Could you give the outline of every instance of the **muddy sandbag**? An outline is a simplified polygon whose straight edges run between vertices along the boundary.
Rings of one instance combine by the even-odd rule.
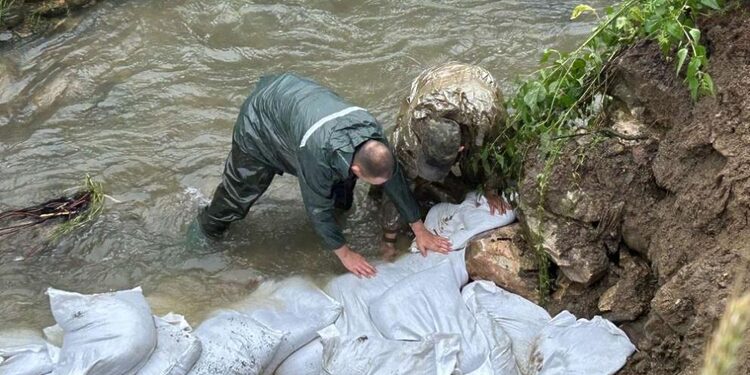
[[[525,373],[530,374],[549,375],[570,374],[605,375],[614,374],[625,365],[628,357],[636,350],[625,333],[610,322],[598,316],[591,320],[581,319],[577,320],[570,312],[563,311],[550,321],[542,330],[535,341],[531,357],[530,366]]]
[[[472,238],[481,233],[511,224],[517,219],[514,210],[509,210],[502,214],[491,214],[489,205],[485,197],[473,192],[467,195],[461,204],[439,203],[430,209],[424,221],[426,227],[437,234],[450,240],[452,245],[453,249],[464,249]],[[415,243],[411,247],[413,252],[417,251]]]
[[[257,321],[246,314],[231,310],[221,310],[201,324],[194,332],[201,342],[202,348],[201,356],[189,373],[193,375],[234,374],[251,375],[260,375],[271,362],[284,336],[282,332],[277,331]]]
[[[202,350],[201,344],[192,333],[192,329],[182,315],[170,313],[162,317],[154,317],[154,322],[157,332],[157,344],[154,351],[146,363],[139,371],[138,375],[184,375],[188,373],[200,357]]]
[[[108,293],[86,295],[49,288],[47,292],[49,296],[52,313],[57,323],[64,331],[63,342],[58,363],[53,373],[57,375],[70,374],[80,375],[91,374],[103,374],[114,375],[135,374],[146,362],[156,346],[157,335],[150,309],[143,295],[140,287],[134,289]]]
[[[434,267],[420,272],[403,279],[370,304],[370,316],[374,324],[385,338],[393,340],[407,340],[418,341],[432,334],[440,333],[459,334],[461,342],[461,350],[458,356],[458,366],[462,373],[492,374],[490,361],[490,346],[472,314],[467,308],[460,294],[450,262],[446,260]]]
[[[453,374],[457,366],[460,347],[460,338],[454,334],[431,334],[418,341],[407,341],[391,340],[377,337],[359,336],[341,336],[334,326],[320,332],[323,348],[322,374],[331,375],[449,375]]]
[[[335,324],[342,335],[367,335],[371,337],[383,337],[370,319],[369,309],[370,303],[381,295],[394,285],[410,275],[432,267],[445,260],[449,260],[452,267],[457,288],[467,283],[468,279],[465,262],[465,251],[455,251],[446,255],[430,252],[425,258],[418,254],[406,254],[392,263],[375,263],[378,272],[375,278],[359,278],[350,273],[339,276],[331,280],[325,288],[326,293],[343,306],[343,312]]]
[[[264,370],[264,374],[272,374],[281,363],[294,352],[315,339],[319,330],[334,323],[341,313],[342,309],[341,305],[326,294],[310,281],[299,277],[293,277],[277,282],[271,281],[263,283],[246,299],[236,306],[237,310],[246,314],[261,323],[283,334],[282,340],[273,358]]]
[[[298,350],[291,355],[279,366],[274,375],[320,375],[322,371],[322,367],[323,345],[319,337]]]
[[[487,320],[493,322],[495,326],[500,327],[510,339],[512,346],[512,351],[519,369],[525,369],[529,367],[528,363],[533,343],[537,336],[548,323],[552,317],[543,308],[520,296],[506,291],[487,281],[478,281],[468,284],[462,291],[462,296],[468,309],[480,320]]]
[[[469,309],[473,314],[483,332],[485,333],[491,347],[490,360],[494,374],[513,375],[521,375],[513,353],[511,338],[503,329],[500,325],[496,323],[490,315],[478,308],[475,294],[476,288],[481,286],[476,283],[472,283],[465,287],[462,296]],[[486,288],[494,287],[495,285],[490,282],[482,281],[479,283],[487,283]]]
[[[0,332],[0,374],[5,375],[46,375],[53,371],[59,352],[58,348],[49,344],[37,334],[35,332],[24,330]]]

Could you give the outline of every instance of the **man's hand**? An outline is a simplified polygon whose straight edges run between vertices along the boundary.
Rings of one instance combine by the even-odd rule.
[[[416,237],[416,244],[422,256],[426,256],[428,250],[445,254],[452,250],[452,246],[449,240],[429,232],[426,228],[421,220],[420,220],[410,225]]]
[[[369,278],[375,276],[377,272],[375,268],[368,263],[361,255],[353,251],[346,245],[345,245],[340,248],[333,251],[338,257],[346,269],[348,270],[358,277],[367,277]]]
[[[512,210],[512,206],[502,197],[495,192],[485,192],[484,194],[488,202],[490,208],[490,212],[492,216],[496,212],[500,215],[506,214],[506,211]]]

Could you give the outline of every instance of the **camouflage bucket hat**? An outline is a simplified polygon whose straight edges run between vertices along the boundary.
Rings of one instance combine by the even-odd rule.
[[[435,182],[443,180],[448,174],[456,161],[461,143],[461,139],[460,126],[455,122],[448,119],[440,118],[438,119],[426,119],[421,126],[416,127],[415,132],[419,140],[419,145],[416,151],[416,161],[418,172],[420,177],[426,180]]]

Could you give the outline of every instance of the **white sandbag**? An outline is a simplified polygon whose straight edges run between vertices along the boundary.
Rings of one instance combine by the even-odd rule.
[[[195,330],[195,334],[199,339],[202,345],[202,355],[189,373],[193,375],[234,374],[251,375],[259,375],[271,362],[282,340],[284,334],[266,326],[247,315],[236,311],[228,310],[223,310],[205,321]]]
[[[541,307],[522,297],[504,290],[489,281],[477,281],[469,284],[462,291],[462,296],[468,309],[479,319],[489,320],[496,326],[500,327],[509,337],[512,344],[512,351],[517,363],[518,369],[525,369],[529,367],[528,362],[531,354],[532,344],[537,336],[551,319],[550,315]]]
[[[276,370],[275,375],[319,375],[322,371],[322,367],[323,345],[319,337],[298,350],[288,357]]]
[[[473,192],[468,194],[461,204],[440,203],[431,208],[424,221],[425,227],[450,240],[454,250],[464,249],[471,238],[483,232],[511,224],[516,220],[515,210],[509,210],[502,214],[496,213],[491,215],[489,205],[485,197]],[[414,242],[411,247],[413,252],[418,251]]]
[[[453,334],[431,334],[418,341],[403,341],[364,336],[339,336],[333,326],[333,330],[327,329],[321,332],[323,347],[323,361],[321,374],[336,375],[453,375],[457,365],[460,346],[460,340],[458,336]]]
[[[156,346],[156,331],[149,307],[139,287],[134,289],[110,293],[84,295],[49,288],[47,292],[50,298],[51,310],[56,321],[65,332],[59,360],[53,374],[60,375],[111,374],[109,375],[135,374],[146,362]]]
[[[0,375],[45,375],[52,372],[59,353],[58,348],[45,342],[37,333],[25,330],[15,330],[0,333]]]
[[[491,349],[489,361],[492,369],[492,374],[511,375],[520,375],[520,374],[512,349],[512,343],[510,338],[501,327],[495,324],[487,314],[479,314],[474,317],[487,338]]]
[[[339,276],[331,280],[325,288],[326,293],[343,306],[343,312],[335,324],[342,335],[367,335],[371,337],[383,337],[370,320],[369,309],[370,303],[394,285],[410,275],[432,267],[445,260],[449,260],[453,270],[457,288],[467,283],[468,279],[465,262],[465,251],[455,251],[446,255],[430,252],[425,258],[418,254],[405,254],[393,263],[378,262],[374,264],[378,272],[375,278],[359,278],[350,273]]]
[[[170,313],[162,317],[154,317],[154,321],[157,331],[157,346],[147,362],[138,372],[139,375],[184,375],[188,373],[200,357],[202,350],[201,344],[195,336],[191,333],[192,329],[182,315]]]
[[[385,338],[393,340],[420,340],[431,334],[438,333],[460,334],[461,340],[461,350],[458,356],[458,367],[464,374],[474,372],[478,374],[491,373],[491,364],[489,363],[490,349],[488,342],[470,311],[466,307],[455,282],[455,278],[449,261],[445,260],[436,266],[407,277],[395,285],[370,304],[370,316],[374,324]]]
[[[317,331],[334,323],[341,313],[342,307],[311,282],[299,277],[295,277],[276,282],[271,281],[264,283],[245,300],[237,306],[237,310],[246,314],[261,323],[277,331],[282,332],[284,336],[272,360],[264,370],[264,374],[270,375],[290,355],[317,337]]]
[[[531,367],[527,372],[528,374],[551,375],[579,374],[596,375],[607,375],[615,373],[624,366],[629,356],[634,352],[635,348],[625,333],[610,322],[596,315],[592,320],[578,319],[568,312],[564,310],[554,318],[539,334],[532,353]]]

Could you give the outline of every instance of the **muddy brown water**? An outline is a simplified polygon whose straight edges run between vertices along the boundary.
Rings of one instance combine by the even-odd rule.
[[[28,250],[42,243],[44,233],[35,232],[0,239],[0,327],[41,327],[53,323],[44,289],[50,286],[88,293],[142,286],[155,312],[179,311],[195,323],[213,309],[234,302],[252,290],[257,279],[303,274],[322,280],[344,270],[322,249],[305,215],[294,176],[279,177],[244,221],[233,225],[228,238],[209,255],[187,251],[184,242],[185,229],[218,182],[230,142],[230,133],[238,108],[257,78],[265,73],[292,70],[311,77],[331,87],[355,104],[366,107],[387,127],[392,126],[398,103],[411,79],[431,64],[452,60],[482,64],[500,80],[506,93],[513,90],[515,79],[536,69],[543,48],[570,49],[586,37],[593,23],[569,21],[570,10],[580,1],[503,1],[459,0],[434,3],[419,1],[168,1],[108,1],[61,24],[56,32],[0,53],[0,210],[30,205],[61,195],[62,191],[78,184],[86,173],[92,174],[119,203],[108,201],[105,212],[93,223],[36,256],[23,257]],[[365,199],[365,186],[358,186],[357,207],[345,218],[344,231],[355,248],[377,259],[379,231],[372,211]],[[599,9],[614,1],[594,1]]]

